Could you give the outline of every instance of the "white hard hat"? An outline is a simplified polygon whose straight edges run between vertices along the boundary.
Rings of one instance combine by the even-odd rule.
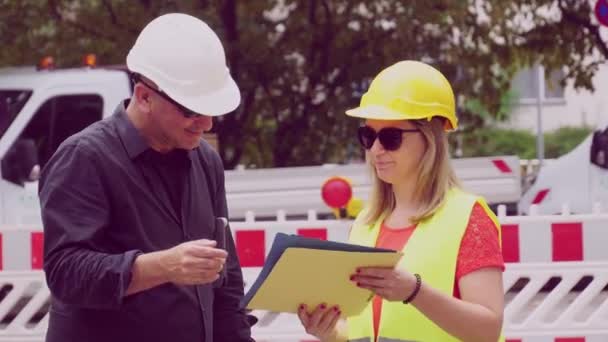
[[[199,19],[185,14],[172,13],[161,16],[153,20],[143,29],[127,57],[127,66],[130,71],[144,76],[152,81],[165,93],[171,98],[183,106],[197,113],[212,116],[223,115],[236,109],[240,102],[240,91],[231,76],[227,67],[224,49],[218,37],[209,26]]]

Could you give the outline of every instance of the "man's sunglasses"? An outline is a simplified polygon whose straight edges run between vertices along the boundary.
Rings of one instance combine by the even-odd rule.
[[[368,126],[361,126],[358,130],[358,137],[359,141],[364,148],[368,150],[372,147],[377,137],[385,150],[390,151],[394,151],[400,148],[403,140],[403,133],[412,132],[419,132],[421,129],[403,129],[395,127],[386,127],[377,132],[372,128]]]
[[[143,84],[147,87],[166,100],[175,106],[182,115],[186,118],[191,118],[196,117],[201,115],[183,106],[174,100],[165,93],[160,89],[158,89],[145,81],[139,74],[133,73],[132,72],[131,77],[134,84],[138,82]]]

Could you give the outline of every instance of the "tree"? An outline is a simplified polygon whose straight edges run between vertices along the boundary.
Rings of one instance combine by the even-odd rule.
[[[501,24],[496,33],[507,45],[513,47],[513,57],[519,66],[527,66],[536,63],[542,64],[550,71],[554,69],[564,68],[566,74],[562,82],[573,80],[575,87],[593,90],[592,77],[597,70],[599,65],[604,64],[608,58],[608,45],[602,38],[600,34],[600,26],[595,19],[594,10],[595,0],[518,0],[506,2],[495,2],[497,6],[489,11],[502,13]],[[517,22],[522,23],[524,18],[535,25],[516,25]]]
[[[42,54],[51,54],[66,64],[76,64],[84,53],[93,51],[106,63],[122,63],[138,32],[147,22],[161,13],[180,11],[200,17],[219,33],[225,45],[231,71],[242,91],[242,104],[235,112],[218,119],[216,123],[221,155],[228,169],[240,163],[267,166],[307,165],[328,162],[339,162],[361,153],[353,137],[358,121],[344,117],[344,110],[354,107],[373,76],[386,66],[403,59],[423,60],[439,68],[453,83],[463,133],[484,126],[488,121],[505,119],[508,111],[504,100],[515,72],[523,67],[541,62],[548,69],[565,68],[564,82],[573,80],[575,86],[592,89],[591,77],[608,57],[606,44],[600,37],[598,24],[594,21],[592,2],[585,0],[526,0],[498,1],[466,0],[375,1],[351,0],[269,0],[243,1],[229,0],[185,1],[53,0],[46,2],[0,0],[0,43],[13,48],[0,51],[0,65],[35,63]]]

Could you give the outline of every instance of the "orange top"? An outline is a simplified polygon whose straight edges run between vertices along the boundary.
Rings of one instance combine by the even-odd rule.
[[[498,232],[493,221],[488,215],[480,204],[476,203],[472,209],[468,224],[461,243],[457,261],[453,297],[460,298],[460,293],[458,285],[459,279],[463,276],[479,269],[487,267],[497,267],[504,271],[504,263],[498,239]],[[387,227],[383,222],[376,243],[376,247],[401,251],[406,245],[416,226],[414,225],[402,228],[393,228]],[[375,339],[377,339],[381,314],[382,300],[380,296],[374,296],[373,301],[373,318]]]

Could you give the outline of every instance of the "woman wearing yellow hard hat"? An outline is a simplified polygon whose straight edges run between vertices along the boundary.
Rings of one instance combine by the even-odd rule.
[[[307,332],[324,341],[422,341],[427,342],[468,341],[505,341],[501,334],[504,302],[502,280],[504,266],[500,246],[500,225],[483,198],[462,190],[450,164],[446,132],[457,128],[454,94],[448,81],[438,70],[424,63],[413,61],[402,61],[387,68],[377,75],[364,95],[358,108],[346,111],[347,115],[366,120],[358,131],[359,141],[364,148],[373,179],[372,190],[365,209],[357,216],[348,239],[353,243],[403,251],[404,256],[396,268],[358,268],[350,278],[354,285],[371,290],[375,294],[366,309],[357,316],[342,321],[339,308],[325,302],[315,308],[301,307],[298,314]]]

